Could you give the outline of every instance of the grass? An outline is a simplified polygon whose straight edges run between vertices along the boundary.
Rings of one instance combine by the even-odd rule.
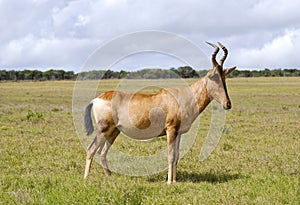
[[[69,81],[39,82],[0,82],[0,204],[299,204],[299,176],[300,96],[300,78],[237,78],[228,80],[228,87],[233,105],[233,109],[227,113],[224,132],[217,148],[211,156],[203,162],[199,161],[200,151],[209,127],[211,108],[202,113],[200,120],[201,126],[196,141],[191,149],[178,164],[178,183],[172,186],[166,186],[166,171],[151,176],[135,177],[113,173],[112,177],[105,177],[100,165],[94,162],[89,180],[83,181],[83,173],[85,162],[85,152],[73,126],[72,107],[72,93],[75,82]],[[164,149],[165,143],[164,138],[145,143],[128,140],[125,136],[120,136],[115,143],[115,147],[129,152],[152,153],[157,149]],[[101,81],[100,91],[113,89],[118,82],[114,80]]]

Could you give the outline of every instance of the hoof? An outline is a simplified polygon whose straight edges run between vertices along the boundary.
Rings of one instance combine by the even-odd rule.
[[[175,180],[171,181],[168,181],[167,184],[168,185],[176,184],[178,182]]]
[[[107,176],[111,176],[111,171],[108,169],[104,169],[105,175]]]

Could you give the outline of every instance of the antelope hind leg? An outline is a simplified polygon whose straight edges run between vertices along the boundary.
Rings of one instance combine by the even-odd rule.
[[[99,132],[96,137],[95,137],[93,141],[89,146],[87,150],[86,164],[84,174],[84,179],[86,179],[88,177],[90,170],[93,158],[95,154],[98,149],[102,149],[103,145],[104,145],[105,141],[104,133],[101,133]]]
[[[97,151],[100,155],[100,161],[103,168],[106,176],[110,176],[111,174],[111,172],[108,167],[106,158],[108,151],[114,142],[117,136],[119,135],[120,131],[117,129],[115,129],[113,133],[108,138],[105,142],[105,143],[102,149]]]
[[[86,179],[88,177],[90,170],[93,158],[88,158],[87,156],[85,170],[84,175],[84,179]]]

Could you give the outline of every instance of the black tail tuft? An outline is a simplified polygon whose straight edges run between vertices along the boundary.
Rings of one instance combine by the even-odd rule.
[[[92,120],[91,115],[91,110],[93,106],[93,103],[90,103],[86,108],[85,112],[84,123],[86,131],[87,136],[93,133],[94,129]]]

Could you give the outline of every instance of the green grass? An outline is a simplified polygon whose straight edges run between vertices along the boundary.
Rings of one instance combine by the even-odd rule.
[[[200,162],[199,157],[202,145],[209,128],[211,108],[202,113],[200,119],[201,127],[195,143],[191,149],[178,164],[178,183],[172,186],[166,186],[166,179],[167,171],[154,175],[142,177],[132,177],[113,173],[112,177],[105,177],[100,165],[94,162],[89,180],[83,181],[83,175],[85,160],[85,152],[73,126],[72,107],[72,95],[74,82],[70,81],[42,82],[0,82],[0,204],[299,204],[299,171],[300,145],[299,141],[300,133],[300,78],[238,78],[228,80],[228,87],[233,105],[233,109],[227,113],[225,129],[217,149],[207,160]],[[129,152],[152,153],[159,149],[163,149],[166,143],[163,137],[152,142],[135,142],[121,135],[114,144],[118,148]],[[118,82],[114,80],[101,81],[100,91],[113,89]]]

